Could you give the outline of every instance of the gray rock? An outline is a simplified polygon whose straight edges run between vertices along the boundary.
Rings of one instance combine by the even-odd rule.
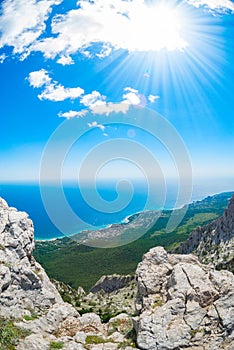
[[[124,287],[128,284],[133,280],[134,280],[134,276],[130,275],[125,275],[127,276],[121,275],[114,274],[116,275],[103,276],[99,279],[95,285],[91,288],[90,292],[92,293],[96,293],[102,290],[105,292],[110,293],[116,290],[120,289]]]
[[[33,225],[26,212],[17,212],[15,208],[9,208],[4,200],[0,199],[0,289],[1,293],[0,300],[0,315],[8,318],[10,317],[19,318],[28,313],[32,308],[32,311],[40,314],[44,309],[47,309],[55,303],[62,301],[61,297],[49,279],[42,267],[33,259],[32,254],[34,247]]]
[[[36,334],[32,334],[27,337],[22,341],[20,343],[17,347],[17,350],[28,350],[47,350],[49,349],[50,339],[47,338],[46,340],[43,336],[44,335]],[[52,337],[51,342],[53,339]]]
[[[227,210],[226,208],[223,215],[209,224],[202,227],[197,227],[191,234],[187,241],[181,244],[178,250],[178,252],[183,254],[187,254],[192,252],[197,255],[202,262],[206,263],[211,262],[217,267],[222,268],[233,269],[234,253],[234,194],[230,200]]]
[[[132,319],[129,315],[122,313],[110,319],[107,326],[108,328],[108,334],[111,334],[117,331],[118,332],[124,335],[127,335],[133,328],[133,323]]]
[[[159,350],[187,348],[190,349],[200,347],[203,349],[216,349],[225,348],[226,343],[230,344],[234,347],[233,339],[230,334],[234,327],[233,309],[234,305],[233,295],[234,285],[234,278],[231,272],[223,271],[215,271],[212,266],[206,266],[201,264],[195,256],[191,255],[170,255],[161,247],[151,249],[143,258],[143,261],[139,264],[136,272],[136,276],[138,285],[137,308],[139,315],[134,321],[137,334],[137,342],[140,349],[153,350]]]

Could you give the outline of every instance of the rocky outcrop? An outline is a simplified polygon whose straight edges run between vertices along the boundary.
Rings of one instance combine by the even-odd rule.
[[[30,316],[32,311],[39,314],[44,310],[48,309],[55,304],[62,301],[61,297],[41,266],[36,262],[32,256],[32,252],[34,247],[34,234],[32,221],[30,220],[25,212],[19,212],[14,208],[9,208],[6,202],[0,198],[0,316],[19,318],[25,315]]]
[[[102,290],[105,292],[110,293],[116,290],[118,290],[124,287],[132,281],[134,280],[134,275],[128,275],[124,276],[115,274],[116,275],[103,276],[98,280],[96,284],[92,287],[90,291],[91,293],[95,293],[100,291]]]
[[[212,262],[216,267],[221,268],[226,268],[230,270],[234,270],[234,194],[229,203],[228,208],[224,212],[222,216],[211,223],[203,227],[199,227],[194,230],[191,234],[188,240],[181,244],[178,250],[178,253],[187,254],[192,252],[198,256],[201,262],[207,263],[208,262]]]
[[[19,212],[14,208],[10,208],[4,200],[0,198],[0,321],[10,319],[9,325],[4,321],[3,325],[8,333],[4,332],[4,328],[0,328],[0,349],[9,349],[26,350],[47,350],[61,347],[65,350],[102,350],[131,349],[132,340],[116,326],[122,323],[129,324],[125,319],[130,317],[124,314],[117,320],[109,320],[110,324],[102,322],[99,316],[94,313],[86,313],[81,316],[71,304],[63,301],[55,286],[49,279],[44,270],[34,259],[32,255],[34,244],[34,234],[33,225],[26,212]],[[14,348],[10,341],[12,330],[12,319],[16,328],[26,331],[24,339],[14,339]],[[78,296],[85,294],[80,290],[76,292]],[[1,339],[1,335],[6,333],[8,338]],[[70,294],[72,289],[68,288],[68,289]]]
[[[143,258],[136,271],[136,275],[138,286],[138,293],[136,306],[139,316],[134,319],[137,332],[137,343],[140,349],[152,350],[179,349],[205,349],[209,350],[222,349],[234,349],[234,277],[232,273],[227,271],[216,271],[212,265],[202,265],[194,255],[176,255],[168,254],[161,246],[150,250]]]

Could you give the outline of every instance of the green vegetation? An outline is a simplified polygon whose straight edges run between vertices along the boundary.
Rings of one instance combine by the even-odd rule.
[[[190,331],[190,335],[192,339],[193,338],[195,337],[197,333],[201,332],[204,333],[204,330],[197,328],[198,329],[194,329]]]
[[[163,303],[161,299],[157,299],[157,301],[156,299],[153,305],[153,308],[155,308],[163,305]]]
[[[41,263],[50,277],[68,284],[74,288],[81,286],[87,291],[92,287],[101,276],[115,273],[120,274],[129,274],[134,273],[137,265],[142,258],[142,255],[147,252],[150,248],[157,246],[162,246],[169,250],[175,249],[182,241],[186,240],[193,229],[200,225],[204,225],[210,222],[222,214],[224,209],[227,205],[232,193],[230,192],[208,197],[201,201],[190,204],[186,214],[178,228],[172,232],[166,233],[165,228],[172,211],[164,211],[159,219],[153,227],[148,231],[146,235],[135,241],[127,245],[119,247],[106,249],[102,248],[94,248],[75,243],[74,241],[68,238],[46,242],[36,242],[36,247],[34,255],[37,261]]]
[[[4,247],[1,243],[0,245],[0,250],[5,250],[5,245]]]
[[[88,335],[86,338],[86,344],[101,344],[107,342],[107,340],[105,340],[101,337],[96,335]],[[110,341],[109,339],[108,341]]]
[[[28,321],[34,320],[38,318],[38,315],[33,313],[34,314],[28,315],[24,315],[24,318],[27,322]]]
[[[12,350],[16,349],[16,347],[20,339],[25,337],[30,334],[28,331],[23,330],[19,328],[14,325],[13,320],[5,320],[1,318],[0,319],[0,349],[3,350]]]
[[[51,341],[50,344],[49,350],[59,349],[63,349],[64,345],[63,342]]]

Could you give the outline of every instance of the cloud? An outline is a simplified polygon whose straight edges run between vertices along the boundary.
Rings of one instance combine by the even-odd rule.
[[[95,55],[101,59],[106,57],[110,55],[112,51],[112,47],[110,47],[110,46],[106,44],[105,46],[104,44],[99,54],[98,52],[97,54]]]
[[[141,104],[141,100],[139,95],[138,94],[138,93],[133,92],[129,92],[125,94],[124,93],[123,98],[124,98],[123,103],[126,103],[132,105],[139,105]]]
[[[80,118],[85,116],[88,112],[88,110],[83,110],[77,111],[71,110],[68,112],[63,112],[65,113],[60,112],[59,115],[59,117],[63,117],[68,119],[75,118]]]
[[[100,92],[95,90],[88,94],[87,95],[82,87],[66,88],[58,82],[53,80],[45,69],[42,69],[38,71],[31,72],[27,78],[30,85],[34,88],[40,88],[44,87],[44,90],[37,96],[41,100],[48,100],[56,102],[65,100],[66,99],[75,99],[79,98],[79,103],[88,108],[78,111],[71,110],[67,112],[60,112],[58,117],[63,117],[68,119],[75,118],[84,117],[89,111],[94,114],[103,114],[107,116],[112,113],[127,113],[131,105],[145,106],[147,103],[146,96],[139,94],[138,90],[131,87],[125,87],[121,102],[115,103],[106,101],[106,96],[102,95]],[[152,94],[147,97],[150,102],[153,102],[160,97]]]
[[[124,91],[126,91],[134,93],[138,93],[138,90],[135,89],[130,87],[126,87],[125,86]]]
[[[157,95],[152,95],[151,93],[148,97],[149,102],[153,103],[158,99],[161,97]]]
[[[30,51],[29,46],[35,42],[46,29],[46,25],[45,23],[51,12],[54,5],[60,4],[63,0],[42,0],[38,1],[34,0],[5,0],[2,4],[1,8],[0,29],[1,34],[0,43],[0,47],[6,46],[13,46],[13,53],[23,54],[23,58],[27,56]]]
[[[79,87],[71,88],[65,88],[64,86],[55,84],[51,84],[47,85],[45,90],[39,95],[38,96],[40,100],[48,100],[57,102],[58,101],[63,101],[66,99],[75,99],[79,97],[84,93],[83,89]]]
[[[32,87],[37,88],[44,86],[44,92],[43,90],[41,94],[37,95],[40,100],[48,100],[57,102],[58,101],[62,101],[66,99],[75,99],[79,97],[84,94],[84,90],[82,88],[78,87],[70,88],[66,88],[62,85],[57,82],[58,81],[53,81],[49,76],[48,72],[46,70],[42,69],[39,71],[35,71],[30,73],[27,79]]]
[[[30,72],[28,77],[28,81],[29,81],[31,87],[38,88],[44,86],[42,85],[46,85],[50,84],[51,80],[51,79],[49,76],[47,71],[43,69],[40,69],[42,70]]]
[[[215,11],[222,12],[220,13],[230,12],[228,11],[234,12],[234,4],[232,1],[228,0],[187,0],[188,3],[198,8],[198,7],[205,6],[209,9]]]
[[[4,53],[0,55],[0,63],[3,63],[7,57]]]
[[[99,50],[95,53],[100,59],[109,55],[113,49],[125,49],[129,51],[158,51],[162,49],[175,50],[182,50],[188,45],[179,33],[176,8],[157,5],[153,6],[148,5],[142,0],[132,0],[128,1],[122,0],[107,0],[103,1],[97,0],[90,1],[84,0],[77,1],[78,8],[73,9],[64,14],[55,15],[52,20],[51,25],[51,31],[53,36],[41,38],[33,41],[30,50],[42,52],[46,58],[54,58],[58,55],[67,57],[79,51],[92,57],[88,48],[92,46],[96,43],[101,44]]]
[[[87,107],[91,107],[105,100],[106,97],[102,95],[97,91],[93,91],[92,93],[88,94],[85,95],[81,97],[80,103]]]
[[[181,17],[183,20],[182,6],[176,6],[167,2],[147,2],[143,0],[91,0],[79,0],[76,7],[65,13],[51,16],[53,7],[59,4],[64,0],[4,0],[1,5],[0,28],[0,47],[9,46],[13,47],[13,54],[19,54],[22,61],[33,51],[39,51],[47,58],[56,59],[59,64],[66,65],[74,64],[71,55],[80,52],[88,58],[93,56],[90,49],[93,45],[98,44],[99,48],[94,54],[101,59],[109,55],[114,49],[124,49],[130,51],[158,51],[162,49],[173,50],[183,50],[189,45],[182,36],[183,30]],[[204,6],[212,11],[221,13],[234,12],[234,3],[230,0],[185,0],[189,4],[198,8]],[[145,76],[150,75],[146,72]]]
[[[63,55],[57,60],[57,64],[58,63],[64,66],[65,65],[70,65],[74,64],[74,63],[73,59],[69,56],[65,56]]]
[[[126,114],[129,109],[130,105],[130,104],[125,103],[121,102],[119,103],[107,102],[109,103],[104,102],[103,104],[96,105],[91,108],[91,109],[94,114],[98,114],[102,115],[103,114],[107,116],[112,113],[121,113]]]
[[[96,127],[103,131],[105,130],[105,126],[101,124],[98,124],[97,121],[95,121],[91,123],[88,123],[88,126],[91,127],[89,128]]]

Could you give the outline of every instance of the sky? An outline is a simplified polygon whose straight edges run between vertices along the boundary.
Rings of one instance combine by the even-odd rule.
[[[172,177],[178,172],[178,166],[173,159],[170,137],[181,140],[190,159],[193,175],[202,178],[232,178],[234,174],[233,151],[234,147],[233,94],[234,88],[233,69],[234,53],[234,2],[230,0],[167,0],[163,1],[123,0],[80,0],[5,0],[0,2],[0,96],[1,102],[0,181],[26,181],[39,180],[41,169],[41,160],[49,140],[54,140],[51,163],[57,157],[62,147],[66,147],[62,164],[64,177],[69,179],[77,176],[78,168],[84,159],[90,164],[102,154],[102,164],[97,165],[96,173],[103,178],[113,177],[125,172],[125,176],[141,176],[139,171],[148,172],[138,159],[130,160],[131,155],[124,157],[124,150],[117,154],[118,147],[126,142],[126,150],[132,141],[137,153],[139,144],[155,157],[163,173]],[[165,130],[160,143],[157,131],[150,133],[150,128],[154,129],[158,114],[163,117]],[[140,126],[135,122],[134,113],[139,113]],[[148,111],[154,114],[144,125]],[[68,128],[64,135],[58,132],[63,126]],[[83,176],[91,171],[87,164]],[[106,151],[114,150],[113,156]],[[174,134],[167,131],[172,127]]]

